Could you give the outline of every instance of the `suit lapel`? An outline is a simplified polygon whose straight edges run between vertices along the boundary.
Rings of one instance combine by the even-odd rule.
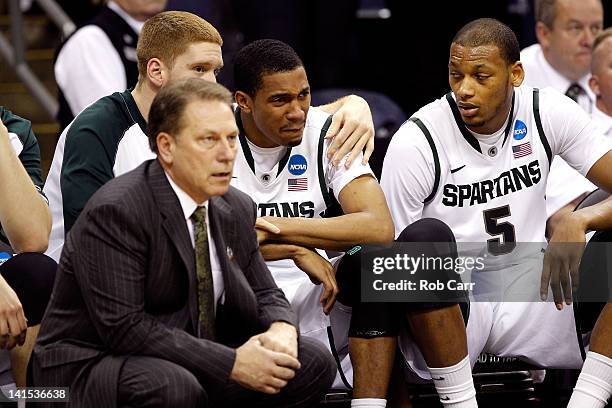
[[[192,326],[194,333],[198,333],[197,289],[195,265],[195,256],[184,216],[180,203],[165,174],[161,166],[156,159],[151,164],[149,170],[149,183],[153,192],[154,198],[163,217],[162,225],[169,237],[170,241],[176,248],[185,266],[188,274],[189,288],[188,301]]]

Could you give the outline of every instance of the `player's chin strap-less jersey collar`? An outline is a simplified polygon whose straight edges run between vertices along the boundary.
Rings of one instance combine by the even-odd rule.
[[[242,151],[247,162],[253,174],[256,174],[255,169],[255,164],[253,156],[247,141],[246,135],[242,124],[240,112],[240,108],[237,106],[234,112],[236,121],[239,131],[239,139]],[[278,166],[277,177],[285,167],[289,159],[291,153],[292,147],[288,147],[285,153],[281,159]]]
[[[479,143],[475,136],[468,130],[462,118],[456,103],[451,93],[449,91],[445,96],[449,104],[453,114],[456,123],[460,131],[468,143],[477,151],[482,154],[481,148]],[[509,118],[504,133],[504,138],[502,146],[504,146],[510,132],[511,126],[513,122],[514,111],[515,101],[515,94],[513,90],[512,103]]]

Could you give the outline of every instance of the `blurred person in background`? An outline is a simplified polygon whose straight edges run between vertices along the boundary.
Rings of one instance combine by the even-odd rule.
[[[72,34],[59,48],[54,68],[56,80],[59,88],[59,97],[60,109],[57,117],[63,130],[80,111],[103,96],[135,86],[138,76],[136,49],[139,34],[146,20],[164,10],[167,0],[110,0],[91,21]]]

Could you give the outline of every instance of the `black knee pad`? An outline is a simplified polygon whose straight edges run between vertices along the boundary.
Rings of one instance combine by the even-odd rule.
[[[32,326],[40,323],[50,298],[53,287],[57,265],[55,261],[44,254],[36,253],[21,253],[9,259],[0,266],[0,272],[9,285],[16,293],[23,307],[25,315],[28,320],[28,325]]]
[[[455,242],[454,234],[448,225],[442,221],[434,218],[423,218],[409,225],[401,232],[396,241],[401,242]]]
[[[356,246],[345,253],[345,254],[340,260],[336,269],[336,280],[339,290],[337,300],[343,304],[349,306],[353,306],[360,302],[361,296],[360,287],[361,289],[361,258],[362,250],[361,246]]]
[[[336,278],[339,290],[337,299],[340,303],[352,307],[352,312],[349,330],[349,337],[369,338],[395,336],[399,333],[399,321],[398,304],[388,303],[361,303],[361,261],[362,249],[360,245],[348,250],[339,262],[336,273]]]

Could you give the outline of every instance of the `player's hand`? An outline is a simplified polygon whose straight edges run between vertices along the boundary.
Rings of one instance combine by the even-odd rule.
[[[258,217],[256,220],[255,226],[258,242],[260,245],[268,240],[272,235],[280,233],[280,229],[275,225],[266,219],[262,217]]]
[[[566,214],[556,227],[545,253],[541,280],[540,295],[542,300],[546,300],[549,284],[552,290],[554,301],[558,310],[563,310],[563,299],[569,306],[573,300],[573,292],[579,288],[579,268],[586,241],[586,225],[577,212]]]
[[[267,331],[257,336],[262,346],[270,350],[287,354],[295,358],[299,357],[298,356],[297,329],[292,325],[285,322],[274,322]]]
[[[21,303],[13,290],[4,279],[0,275],[0,348],[12,349],[17,345],[23,345],[26,339],[27,323]]]
[[[350,155],[344,164],[347,169],[355,159],[363,150],[364,146],[366,147],[363,157],[362,163],[367,164],[374,149],[374,136],[375,132],[372,115],[368,103],[362,98],[355,95],[349,95],[347,100],[336,112],[333,116],[331,124],[325,136],[326,139],[332,139],[327,151],[327,157],[334,166],[337,166],[350,151]]]
[[[295,370],[299,369],[300,365],[299,361],[295,358],[285,353],[276,352],[268,349],[263,346],[257,336],[254,336],[241,346],[236,349],[236,355],[234,364],[229,378],[242,386],[249,389],[268,394],[277,394],[295,375]]]
[[[307,274],[311,281],[315,284],[323,284],[324,289],[320,298],[320,302],[323,308],[324,314],[329,314],[332,309],[339,291],[335,276],[335,270],[328,260],[327,260],[314,251],[307,248],[303,248],[305,249],[295,256],[294,261],[297,267]]]

